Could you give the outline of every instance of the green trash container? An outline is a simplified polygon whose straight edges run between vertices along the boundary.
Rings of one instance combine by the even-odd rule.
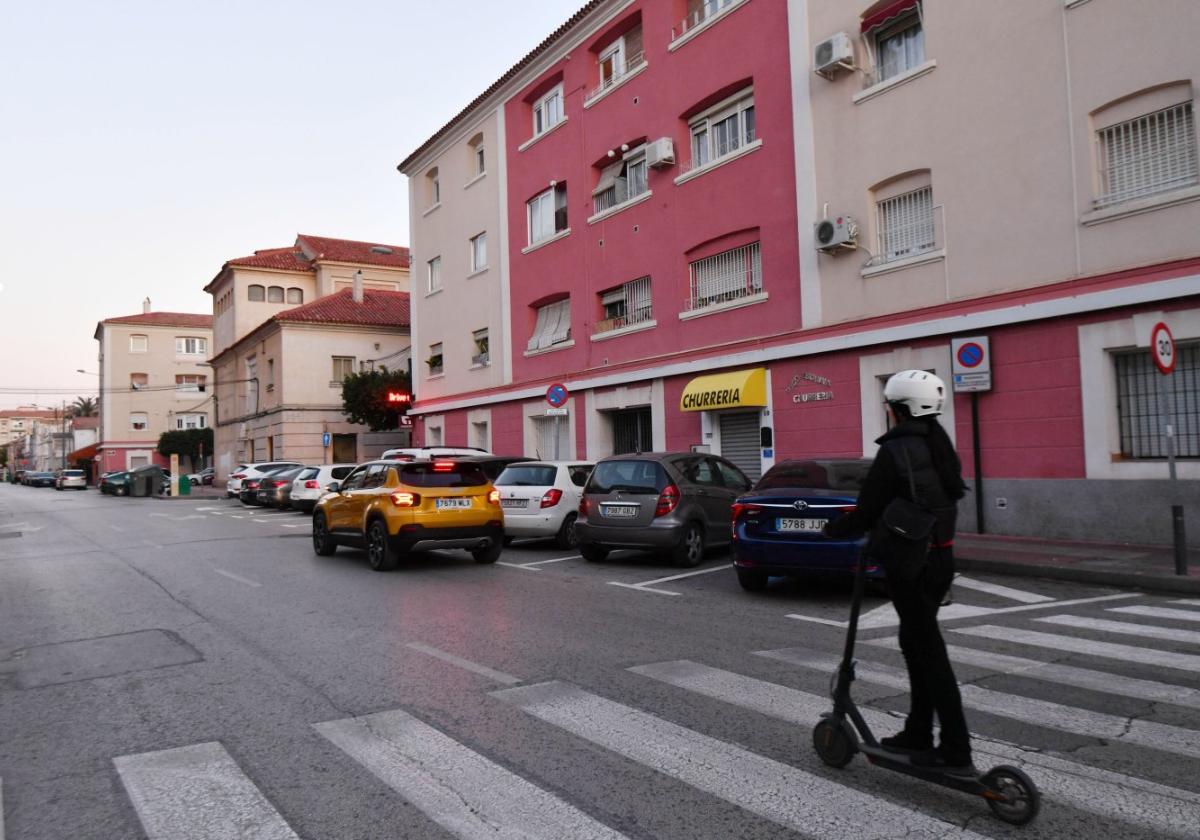
[[[186,473],[179,476],[178,483],[178,492],[179,496],[189,496],[191,492],[191,482],[189,477]]]

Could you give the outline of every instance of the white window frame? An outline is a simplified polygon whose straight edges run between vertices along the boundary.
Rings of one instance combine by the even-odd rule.
[[[469,239],[470,247],[471,268],[472,272],[482,271],[488,267],[487,258],[487,233],[484,231]]]
[[[566,187],[560,184],[549,188],[535,196],[527,202],[528,245],[533,245],[550,239],[567,229],[566,223],[560,228],[557,224],[557,211],[566,205]],[[559,199],[560,191],[562,196],[561,203]]]
[[[915,257],[936,250],[937,242],[932,184],[926,184],[911,190],[876,201],[877,259],[879,265]]]
[[[699,169],[711,165],[758,140],[756,114],[748,117],[747,113],[754,110],[754,87],[748,87],[688,121],[691,153],[691,169]],[[736,115],[735,142],[723,151],[718,147],[715,137],[715,128],[726,120]]]
[[[331,357],[331,383],[340,386],[346,375],[352,375],[355,371],[356,357],[336,355]],[[343,371],[339,376],[339,370]]]
[[[599,181],[593,193],[593,213],[598,215],[621,205],[649,192],[648,177],[648,168],[645,143],[627,151],[620,160],[608,166],[601,172]],[[631,175],[635,172],[640,172],[640,180],[635,180]]]
[[[206,392],[207,380],[206,375],[196,374],[176,374],[176,385],[175,389],[177,394],[195,394]]]
[[[565,116],[565,111],[563,95],[563,84],[560,82],[544,94],[532,106],[532,125],[534,138],[544,134],[560,122]]]
[[[444,348],[442,341],[429,345],[429,356],[427,360],[427,365],[430,377],[443,374],[445,369]],[[438,361],[434,365],[434,360]]]
[[[625,71],[625,39],[623,35],[614,40],[612,44],[600,51],[598,56],[599,80],[600,88],[602,89],[610,86],[623,76]],[[611,60],[609,76],[605,76],[605,63]]]
[[[299,287],[288,287],[285,292],[285,299],[288,304],[293,305],[302,305],[304,302],[304,290]],[[292,300],[293,294],[294,291],[298,300]]]
[[[570,341],[571,331],[570,297],[537,307],[537,317],[533,331],[527,345],[527,351],[534,351],[544,349]]]
[[[490,364],[490,344],[489,329],[487,327],[472,331],[472,341],[475,351],[471,358],[474,365],[484,366]]]
[[[186,413],[175,415],[176,422],[175,426],[176,430],[195,429],[203,429],[207,427],[207,418],[205,414]]]
[[[430,198],[429,207],[435,207],[440,205],[440,172],[437,166],[426,172],[426,177],[429,182]]]
[[[133,431],[146,431],[149,427],[149,416],[147,412],[130,412],[130,429]],[[140,421],[136,418],[142,418]]]
[[[442,259],[439,254],[427,262],[427,293],[431,294],[442,289],[442,283],[440,273]]]
[[[129,352],[134,353],[148,353],[149,335],[131,334],[129,338]],[[140,343],[137,339],[141,339]]]
[[[868,86],[881,83],[918,68],[925,62],[923,19],[920,4],[899,19],[885,26],[880,27],[869,33],[869,44],[873,52],[873,71],[864,81]],[[885,66],[884,44],[901,38],[920,40],[909,55],[910,47],[905,45],[903,62],[891,67]]]
[[[203,337],[187,336],[178,336],[175,338],[177,355],[198,355],[203,356],[207,354],[207,339]]]

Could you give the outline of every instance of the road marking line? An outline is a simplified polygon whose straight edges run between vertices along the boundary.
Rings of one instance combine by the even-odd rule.
[[[1171,601],[1171,603],[1184,605],[1195,606],[1200,606],[1200,599],[1181,599],[1177,600]]]
[[[498,837],[546,838],[588,838],[592,840],[620,840],[624,837],[568,803],[470,749],[402,710],[393,710],[360,717],[315,724],[316,730],[436,823],[461,840],[494,840]]]
[[[1200,656],[1092,640],[1069,636],[995,625],[982,625],[976,627],[956,628],[951,632],[1004,642],[1011,642],[1050,649],[1055,651],[1079,653],[1085,655],[1193,672],[1200,672]]]
[[[829,779],[827,771],[812,773],[758,754],[562,682],[549,682],[531,686],[493,691],[492,696],[511,703],[537,718],[635,762],[801,834],[833,840],[910,836],[929,838],[951,837],[970,840],[981,835]]]
[[[1054,682],[1100,692],[1155,702],[1163,702],[1200,710],[1200,690],[1182,686],[1120,675],[1051,662],[1047,662],[948,644],[947,649],[953,661],[987,669],[1000,674],[1009,674]],[[898,641],[892,638],[867,640],[865,644],[899,651]]]
[[[519,564],[502,561],[497,561],[496,565],[519,569],[532,572],[538,572],[542,569],[523,564]]]
[[[1200,612],[1186,610],[1148,606],[1130,606],[1119,608],[1111,608],[1106,611],[1126,614],[1183,621],[1200,622]]]
[[[285,523],[281,525],[281,527],[290,528],[302,528],[308,526],[301,524],[289,524]]]
[[[653,593],[677,596],[684,593],[653,588],[652,585],[691,577],[729,569],[730,565],[726,562],[717,566],[686,573],[669,576],[634,584],[614,581],[609,581],[608,584],[620,587]]]
[[[537,561],[521,564],[527,567],[531,567],[577,559],[582,559],[581,555],[577,554],[567,556]]]
[[[228,578],[252,587],[260,587],[263,585],[260,583],[225,570],[213,567],[213,571]]]
[[[208,742],[179,748],[117,757],[113,761],[148,836],[153,840],[166,840],[183,837],[211,840],[240,837],[253,837],[257,840],[297,840],[297,836],[274,807],[246,775],[220,743]]]
[[[1200,644],[1200,632],[1158,627],[1070,615],[1059,615],[1035,619],[1040,622],[1098,631],[1194,644]]]
[[[608,584],[638,591],[647,592],[672,596],[679,596],[683,594],[679,592],[651,588],[643,585],[622,583],[610,581]]]
[[[954,585],[994,595],[1003,598],[1029,604],[1042,603],[1053,601],[1051,597],[980,580],[959,575],[954,578]]]
[[[1059,758],[1036,750],[1027,751],[1013,745],[986,740],[972,732],[974,754],[979,765],[997,760],[1030,768],[1045,796],[1074,808],[1164,836],[1190,838],[1195,837],[1196,809],[1200,804],[1200,794],[1174,788]],[[682,660],[632,668],[634,672],[771,718],[809,728],[831,707],[830,698]],[[860,710],[877,736],[903,724],[903,715],[861,706]]]
[[[939,621],[943,622],[983,616],[989,616],[1113,600],[1140,597],[1135,594],[1119,594],[1089,598],[1061,601],[1054,601],[1003,608],[993,608],[956,603],[940,608],[938,615]],[[877,629],[899,625],[899,618],[889,602],[869,612],[860,618],[859,630]],[[797,614],[786,614],[786,618],[845,628],[848,622]]]
[[[235,514],[231,514],[231,518],[238,519],[242,519],[246,518],[244,516]]]
[[[1200,758],[1200,731],[1159,723],[1124,717],[993,690],[970,684],[962,684],[959,688],[964,706],[996,716],[1086,737],[1127,743],[1178,755]],[[757,654],[820,672],[835,672],[840,664],[839,657],[814,652],[806,648],[788,648],[779,650],[757,652]],[[859,661],[856,667],[857,680],[907,692],[910,685],[907,674],[903,669]]]
[[[506,685],[516,685],[523,681],[519,678],[505,673],[471,661],[423,643],[419,642],[411,642],[406,644],[408,648],[412,649],[488,678],[496,682]]]
[[[0,777],[0,840],[4,840],[5,836],[4,823],[3,790],[3,779]]]

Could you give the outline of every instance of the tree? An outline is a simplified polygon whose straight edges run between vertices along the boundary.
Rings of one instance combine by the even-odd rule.
[[[158,453],[166,457],[173,455],[190,458],[193,465],[197,462],[203,445],[203,452],[212,455],[214,437],[212,428],[197,429],[174,430],[162,433],[158,442],[157,449]]]
[[[372,431],[385,431],[397,429],[411,402],[411,382],[407,371],[393,371],[381,366],[379,369],[350,374],[344,378],[342,392],[344,413],[351,423],[367,425]]]
[[[78,396],[67,409],[69,416],[76,417],[90,417],[98,415],[99,407],[99,400],[90,397]]]

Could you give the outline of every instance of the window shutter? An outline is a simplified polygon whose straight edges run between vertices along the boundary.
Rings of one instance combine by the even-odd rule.
[[[601,172],[600,178],[596,187],[592,192],[593,197],[599,195],[614,186],[617,178],[625,166],[624,160],[620,160],[605,167]]]
[[[548,306],[543,306],[538,308],[537,320],[531,337],[527,345],[527,349],[531,351],[538,349],[542,346],[541,341],[543,332],[545,331],[548,314]]]
[[[570,335],[570,298],[561,301],[557,304],[558,310],[554,329],[550,337],[550,344],[555,344],[568,340]]]

